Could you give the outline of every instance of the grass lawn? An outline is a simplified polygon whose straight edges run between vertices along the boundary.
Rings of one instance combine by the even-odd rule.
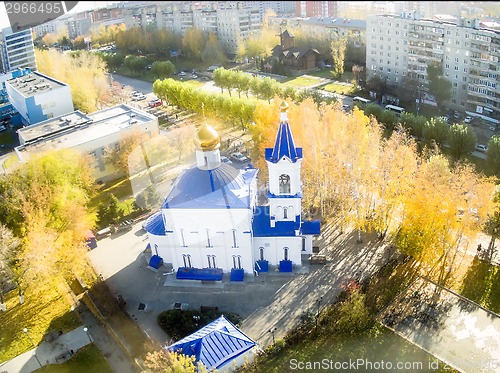
[[[316,77],[305,76],[301,76],[287,81],[281,84],[283,84],[283,85],[296,87],[301,88],[306,88],[313,85],[317,84],[321,82],[320,78]]]
[[[114,373],[111,367],[95,345],[94,343],[83,347],[74,354],[72,358],[64,363],[48,365],[36,370],[37,373],[83,373],[87,372],[100,373]]]
[[[357,90],[354,86],[350,84],[348,85],[337,83],[333,83],[326,85],[322,88],[327,91],[332,92],[338,93],[346,95],[352,95],[356,94]]]
[[[54,330],[68,332],[81,325],[81,323],[75,313],[70,311],[71,305],[68,299],[59,295],[56,290],[47,286],[45,289],[37,289],[37,292],[28,291],[25,295],[25,304],[19,305],[19,298],[16,291],[12,291],[6,295],[6,300],[7,312],[0,312],[0,323],[1,327],[0,340],[0,362],[8,360],[32,348],[32,344],[22,329],[27,328],[29,335],[37,346],[42,340],[44,335],[49,332]]]
[[[19,161],[18,157],[14,154],[12,154],[5,160],[4,165],[5,168],[8,169],[18,164],[19,162]]]
[[[488,262],[482,261],[476,258],[475,257],[465,276],[461,288],[456,290],[462,295],[471,300],[485,307],[498,314],[500,314],[500,268],[492,265]]]

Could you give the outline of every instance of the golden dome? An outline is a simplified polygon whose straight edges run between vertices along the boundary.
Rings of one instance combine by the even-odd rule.
[[[282,101],[281,105],[280,103],[280,108],[281,112],[287,112],[289,106],[286,101]]]
[[[205,151],[218,149],[220,145],[220,136],[216,130],[212,127],[204,123],[201,127],[196,133],[194,139],[194,143],[197,149],[200,150]]]

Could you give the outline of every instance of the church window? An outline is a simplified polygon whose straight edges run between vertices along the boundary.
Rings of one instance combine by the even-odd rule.
[[[279,182],[280,194],[289,194],[290,192],[290,176],[285,174],[281,174],[279,178]]]
[[[264,261],[265,260],[264,257],[264,249],[265,248],[261,247],[259,249],[259,259],[260,261]]]
[[[216,256],[214,255],[209,255],[207,256],[208,260],[208,267],[211,268],[216,268]]]
[[[180,230],[181,240],[181,246],[183,247],[187,247],[185,240],[184,229],[181,228]]]
[[[187,254],[186,254],[181,255],[183,256],[184,267],[189,268],[193,267],[192,266],[191,261],[191,255]]]
[[[239,255],[234,255],[232,256],[233,262],[233,268],[236,269],[241,269],[241,256]]]
[[[289,260],[288,257],[289,252],[289,248],[288,247],[284,247],[283,250],[283,256],[284,260]]]
[[[284,219],[288,219],[288,208],[284,207],[283,210],[283,217]]]
[[[207,241],[207,247],[214,247],[211,244],[210,236],[210,232],[208,228],[206,231]]]
[[[231,247],[236,248],[238,247],[236,237],[236,230],[234,229],[232,229],[232,230],[233,246]]]
[[[204,156],[204,165],[207,166],[208,166],[208,160],[207,156]]]

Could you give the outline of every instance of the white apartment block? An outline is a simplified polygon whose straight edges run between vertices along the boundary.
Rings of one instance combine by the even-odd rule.
[[[37,69],[32,33],[31,29],[13,33],[11,27],[2,29],[1,50],[1,57],[3,72],[7,72],[19,68],[29,68],[33,70]]]
[[[14,149],[20,162],[25,162],[34,154],[52,150],[71,148],[88,155],[97,181],[105,182],[123,176],[121,172],[115,169],[107,157],[108,153],[119,146],[122,139],[128,135],[139,133],[144,134],[150,138],[159,134],[158,119],[154,116],[141,110],[123,104],[92,113],[85,114],[79,111],[73,111],[31,126],[18,130],[20,145]]]
[[[418,79],[423,90],[427,90],[427,65],[434,61],[442,64],[444,76],[452,83],[452,95],[448,104],[450,108],[495,121],[500,120],[500,91],[498,85],[500,81],[500,66],[498,62],[500,55],[500,31],[484,28],[478,20],[461,19],[453,22],[451,17],[428,19],[420,19],[416,13],[408,13],[401,16],[385,15],[371,16],[367,18],[366,41],[367,48],[366,61],[367,80],[376,75],[385,80],[388,85],[396,86],[403,83],[406,76]]]

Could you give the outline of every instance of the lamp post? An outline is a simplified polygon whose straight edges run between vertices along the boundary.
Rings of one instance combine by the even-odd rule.
[[[318,298],[317,302],[318,308],[317,307],[316,322],[316,326],[318,325],[318,321],[320,313],[321,302],[323,298],[323,296],[319,297],[321,298]]]
[[[83,329],[87,335],[90,343],[94,343],[93,342],[90,335],[88,331],[88,329],[89,328],[85,327]]]
[[[23,330],[24,334],[25,332],[30,341],[34,348],[35,347],[36,347],[29,333],[28,334],[28,330],[29,329],[25,328]]]
[[[36,354],[36,349],[34,352],[33,350],[33,355],[40,366],[40,368],[43,366],[38,358]]]
[[[276,327],[269,329],[269,331],[268,332],[272,334],[272,339],[274,345],[275,342],[275,334],[274,334],[277,329],[277,327]]]

